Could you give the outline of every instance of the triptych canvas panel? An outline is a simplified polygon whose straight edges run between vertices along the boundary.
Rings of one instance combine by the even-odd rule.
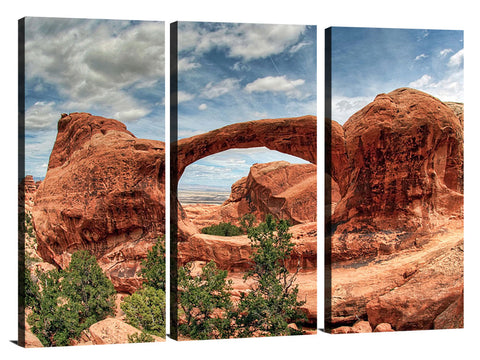
[[[318,212],[317,187],[317,26],[231,23],[181,22],[170,24],[170,49],[165,49],[165,26],[164,22],[45,18],[24,18],[19,23],[19,345],[30,347],[165,341],[166,335],[176,340],[195,340],[317,334],[317,303],[325,303],[324,330],[332,334],[463,327],[463,31],[354,28],[328,28],[325,35],[325,160],[325,210]],[[317,252],[317,213],[325,213],[325,254]],[[317,298],[317,258],[325,257],[325,295]],[[169,103],[165,95],[165,71],[170,73]],[[169,144],[165,145],[165,121],[169,121]],[[170,106],[170,119],[165,119],[165,106]],[[165,69],[165,58],[170,55],[170,69]],[[167,292],[170,297],[167,324]]]

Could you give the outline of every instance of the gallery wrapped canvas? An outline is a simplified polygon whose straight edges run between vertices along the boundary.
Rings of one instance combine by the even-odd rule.
[[[325,325],[327,331],[335,333],[463,328],[463,198],[464,163],[463,148],[463,32],[450,30],[383,29],[367,28],[334,28],[326,29],[326,112],[325,127],[326,145],[325,204],[326,220]]]
[[[19,344],[28,347],[163,341],[165,337],[165,257],[164,244],[165,224],[164,67],[164,23],[157,22],[47,18],[23,18],[19,23],[19,239]]]
[[[172,222],[171,245],[171,333],[174,339],[187,340],[289,335],[316,333],[316,276],[317,240],[316,163],[316,26],[221,23],[178,22],[171,25],[171,212]]]

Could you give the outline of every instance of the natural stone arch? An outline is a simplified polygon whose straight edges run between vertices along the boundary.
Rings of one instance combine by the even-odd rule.
[[[292,118],[266,119],[232,124],[203,134],[179,140],[176,144],[177,183],[187,166],[202,158],[233,148],[243,148],[264,147],[301,158],[310,162],[316,164],[316,116],[307,115],[302,117]]]

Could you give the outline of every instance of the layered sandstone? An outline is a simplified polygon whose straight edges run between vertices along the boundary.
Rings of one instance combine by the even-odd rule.
[[[432,96],[413,89],[403,88],[387,94],[379,94],[373,102],[354,114],[343,126],[343,136],[338,124],[332,124],[331,165],[330,175],[335,185],[338,185],[341,199],[337,204],[331,217],[331,224],[335,231],[332,240],[332,260],[344,260],[377,255],[383,248],[397,250],[416,246],[411,234],[418,231],[428,232],[447,219],[463,219],[463,128],[458,116],[451,108]],[[354,232],[358,237],[353,239]]]
[[[152,140],[138,139],[126,129],[125,125],[115,120],[83,113],[73,113],[69,115],[63,114],[58,124],[58,133],[50,159],[46,176],[37,190],[33,215],[39,252],[43,259],[62,267],[66,267],[73,252],[79,249],[87,249],[95,255],[106,273],[119,291],[131,291],[140,284],[134,275],[140,262],[157,237],[164,233],[165,200],[164,181],[164,142]],[[129,284],[129,278],[134,282]]]
[[[371,328],[380,331],[463,327],[463,104],[443,102],[425,93],[413,89],[404,88],[376,96],[374,101],[356,113],[342,126],[327,120],[327,138],[331,139],[326,168],[331,194],[326,208],[330,211],[327,227],[331,247],[329,276],[330,296],[327,300],[327,328],[337,333],[352,332],[350,325],[359,319],[368,320]]]
[[[232,185],[232,191],[230,197],[223,205],[221,209],[221,217],[235,222],[244,214],[249,213],[254,214],[259,219],[263,219],[265,214],[272,214],[275,218],[289,220],[291,224],[298,224],[316,221],[316,164],[291,164],[285,161],[279,161],[263,164],[253,164],[247,177],[241,179]]]
[[[263,147],[299,157],[316,164],[316,116],[307,115],[302,117],[290,118],[267,119],[237,123],[199,135],[179,140],[175,145],[176,149],[176,158],[178,173],[178,180],[187,166],[200,159],[232,148],[242,148]]]

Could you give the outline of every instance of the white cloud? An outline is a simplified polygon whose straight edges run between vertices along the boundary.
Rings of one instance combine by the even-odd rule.
[[[239,80],[234,78],[227,78],[217,83],[209,82],[204,88],[201,93],[202,96],[210,99],[218,97],[239,88]]]
[[[304,84],[305,80],[302,79],[290,80],[284,75],[275,77],[269,76],[262,78],[257,79],[250,83],[245,86],[245,90],[249,93],[254,92],[284,92],[288,96],[297,98],[301,96],[301,93],[296,88]]]
[[[236,62],[232,67],[232,70],[239,71],[247,71],[251,70],[251,68],[248,64],[238,61],[240,62]]]
[[[192,100],[195,96],[195,95],[182,91],[178,91],[177,95],[177,99],[178,103],[184,102]]]
[[[334,96],[332,99],[332,105],[331,109],[332,113],[331,116],[333,120],[341,124],[345,123],[353,114],[360,110],[374,99],[374,96],[347,97],[343,96]]]
[[[464,83],[463,78],[463,68],[447,75],[442,79],[435,80],[430,76],[426,74],[420,78],[410,83],[409,86],[425,92],[443,101],[454,101],[463,102],[464,91],[463,88]]]
[[[36,130],[52,129],[56,129],[57,123],[60,117],[60,113],[55,106],[55,102],[42,102],[40,101],[31,106],[26,110],[25,115],[25,125],[27,129]]]
[[[415,62],[416,61],[427,58],[428,56],[425,54],[421,54],[419,55],[415,58]]]
[[[26,80],[40,79],[54,88],[65,102],[57,101],[57,107],[63,112],[69,112],[64,107],[77,104],[79,108],[68,110],[75,111],[84,111],[92,108],[99,109],[100,115],[109,116],[119,113],[122,121],[129,121],[148,114],[151,110],[147,105],[118,111],[117,106],[134,107],[139,105],[132,95],[128,93],[127,88],[142,89],[151,87],[160,79],[164,79],[164,24],[160,22],[143,22],[134,25],[126,21],[84,20],[68,19],[26,18],[26,41],[25,46]],[[37,87],[36,91],[43,90]]]
[[[201,66],[199,63],[195,62],[195,61],[194,57],[184,57],[186,58],[181,58],[178,62],[177,67],[178,65],[178,70],[179,72],[191,70],[197,68]]]
[[[208,107],[205,103],[201,103],[203,104],[199,105],[198,109],[202,111],[206,110]]]
[[[179,29],[179,51],[188,51],[193,50],[199,53],[204,53],[216,48],[221,48],[226,49],[229,57],[239,57],[247,61],[254,59],[265,58],[271,55],[280,53],[297,42],[300,36],[305,30],[306,26],[290,25],[241,24],[223,24],[219,25],[214,29],[206,29],[194,23],[181,23]]]
[[[463,66],[464,58],[464,49],[461,49],[455,54],[450,57],[448,65],[451,67],[456,67]]]
[[[432,77],[430,75],[426,74],[425,73],[422,77],[412,82],[410,82],[408,86],[414,88],[418,89],[420,88],[424,88],[424,87],[429,85],[432,81]]]
[[[306,46],[308,46],[312,44],[309,42],[301,42],[291,47],[289,51],[290,53],[294,53],[298,51],[302,48]]]
[[[440,51],[440,56],[443,57],[447,56],[448,54],[453,52],[453,50],[449,48],[445,49],[444,49]]]

